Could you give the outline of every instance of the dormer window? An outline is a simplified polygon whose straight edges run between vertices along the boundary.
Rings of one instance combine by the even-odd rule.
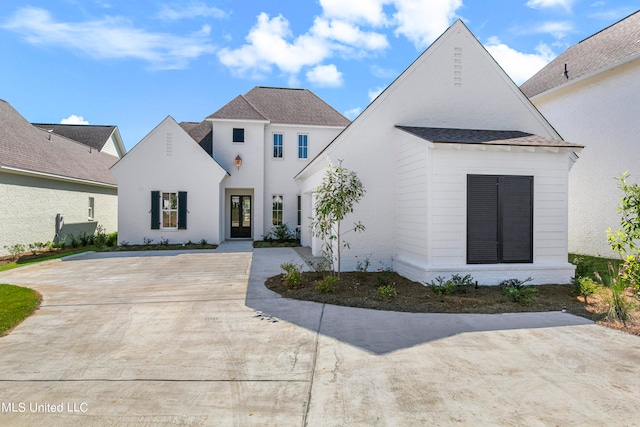
[[[244,138],[244,128],[233,128],[233,143],[244,143],[245,139]]]

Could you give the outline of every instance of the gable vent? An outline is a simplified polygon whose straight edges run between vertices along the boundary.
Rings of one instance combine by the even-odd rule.
[[[168,156],[172,156],[173,146],[172,133],[167,133],[166,140],[166,155]]]
[[[462,48],[456,47],[454,50],[454,56],[453,60],[454,66],[454,72],[453,77],[454,87],[462,87]]]

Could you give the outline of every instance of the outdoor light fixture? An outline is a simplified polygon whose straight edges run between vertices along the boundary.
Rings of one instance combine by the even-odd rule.
[[[242,160],[240,156],[241,155],[237,155],[235,159],[235,164],[238,169],[239,171],[239,169],[242,164]]]

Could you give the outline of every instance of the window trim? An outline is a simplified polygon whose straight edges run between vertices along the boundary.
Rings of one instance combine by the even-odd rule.
[[[237,144],[244,144],[245,142],[245,128],[232,128],[232,143]],[[242,140],[236,140],[236,131],[242,131]]]
[[[276,132],[273,133],[272,144],[272,158],[275,159],[284,159],[284,133]],[[280,137],[279,146],[280,144],[280,156],[276,156],[276,136],[279,135]]]
[[[179,209],[180,209],[179,202],[178,191],[160,191],[160,230],[178,230],[178,225],[179,221],[178,217]],[[166,209],[164,203],[165,199],[164,198],[165,195],[175,195],[175,201],[176,203],[175,208]],[[175,213],[175,226],[165,226],[164,223],[165,216],[165,212]]]
[[[300,133],[302,134],[298,134],[298,159],[301,160],[308,160],[309,158],[308,153],[309,141],[308,143],[309,138],[309,134],[304,134]],[[301,158],[300,153],[301,149],[304,149],[304,152],[305,156]],[[304,138],[304,147],[301,146],[302,140],[303,136]]]
[[[272,225],[280,225],[284,224],[284,194],[272,194],[272,208],[271,212],[272,220],[271,219]],[[280,208],[278,211],[276,208],[276,199],[278,196],[280,199]],[[280,220],[278,223],[277,214],[279,212]]]
[[[95,219],[95,198],[90,196],[88,199],[88,221],[94,221]]]

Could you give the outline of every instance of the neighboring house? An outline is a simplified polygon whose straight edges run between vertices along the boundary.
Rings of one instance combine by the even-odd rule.
[[[357,173],[366,190],[365,196],[346,220],[343,230],[354,221],[361,221],[367,228],[362,234],[352,233],[345,237],[351,244],[350,250],[343,252],[342,266],[348,271],[356,268],[356,258],[368,257],[374,268],[390,267],[412,280],[429,281],[439,276],[470,275],[481,284],[494,285],[505,279],[533,277],[535,283],[568,283],[575,269],[567,260],[567,215],[568,175],[580,146],[564,141],[510,79],[464,24],[459,19],[365,109],[329,146],[295,177],[302,190],[302,217],[312,216],[314,191],[323,178],[327,165],[343,160],[343,166]],[[321,254],[321,242],[303,235],[302,245],[310,245],[314,254]]]
[[[9,104],[0,100],[0,219],[0,255],[9,254],[4,246],[61,240],[71,234],[77,236],[83,232],[93,234],[99,224],[108,232],[117,230],[117,184],[109,169],[119,158],[113,155],[102,153],[93,147],[32,125]],[[102,143],[103,147],[108,145],[117,129],[110,127],[111,131]],[[124,151],[120,142],[119,150]]]
[[[350,121],[308,90],[265,87],[256,87],[245,94],[237,97],[200,123],[184,122],[179,124],[169,116],[143,139],[111,169],[119,186],[119,242],[142,243],[145,239],[166,240],[176,243],[205,240],[216,244],[228,239],[260,239],[276,225],[285,224],[294,232],[302,221],[299,208],[300,194],[293,176],[326,146]]]
[[[53,124],[33,123],[33,125],[43,130],[57,134],[67,138],[84,144],[105,154],[110,154],[119,158],[123,157],[126,152],[124,145],[117,126],[99,125],[81,125],[59,124]]]
[[[616,209],[623,194],[617,187],[618,181],[614,180],[627,170],[631,173],[630,182],[640,182],[640,12],[637,12],[569,48],[521,86],[522,90],[562,136],[586,147],[580,155],[580,160],[571,172],[569,187],[569,250],[574,253],[605,256],[612,255],[605,232],[610,226],[614,231],[621,227]]]

